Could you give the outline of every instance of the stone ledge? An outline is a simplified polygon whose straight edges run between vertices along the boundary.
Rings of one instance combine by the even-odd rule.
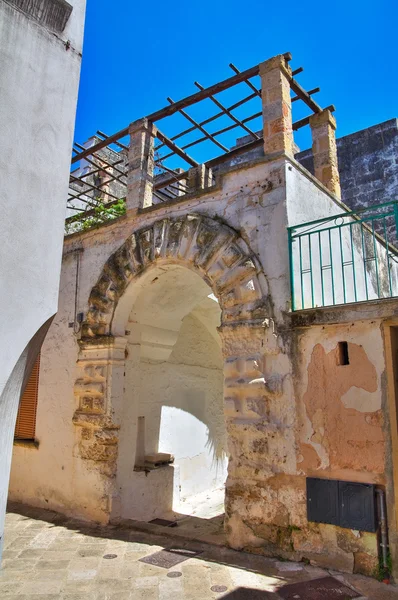
[[[345,323],[350,322],[373,319],[381,320],[388,319],[398,319],[398,298],[385,298],[354,303],[314,308],[315,309],[307,309],[286,313],[286,317],[289,319],[291,328],[304,328],[316,325]]]
[[[36,440],[30,440],[14,439],[13,444],[15,446],[24,447],[22,448],[31,449],[38,449],[39,447],[39,442]]]

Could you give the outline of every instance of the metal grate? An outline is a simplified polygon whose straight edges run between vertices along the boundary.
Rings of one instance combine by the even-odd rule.
[[[182,548],[171,548],[167,549],[164,549],[151,555],[145,557],[138,560],[141,562],[168,569],[189,559],[197,556],[203,552],[200,551],[190,550]]]
[[[358,593],[351,588],[345,585],[333,577],[322,578],[298,583],[289,584],[283,587],[278,590],[279,596],[285,600],[347,600],[360,597]]]
[[[148,522],[151,524],[153,524],[166,527],[176,527],[177,525],[177,523],[178,522],[165,519],[157,518],[150,521]]]

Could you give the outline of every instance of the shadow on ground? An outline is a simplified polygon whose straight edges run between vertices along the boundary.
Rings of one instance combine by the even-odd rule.
[[[15,568],[13,561],[23,560],[22,555],[28,551],[36,531],[40,533],[41,529],[51,532],[52,528],[62,528],[87,537],[81,545],[77,545],[74,554],[79,560],[95,556],[103,563],[110,564],[108,560],[102,561],[105,546],[110,547],[116,559],[119,542],[144,544],[147,548],[143,553],[149,558],[161,548],[177,553],[180,549],[182,557],[175,567],[183,572],[191,554],[195,553],[194,560],[202,564],[202,570],[210,569],[214,582],[213,586],[224,588],[210,593],[206,597],[227,600],[250,600],[285,599],[296,598],[293,585],[298,586],[304,582],[319,581],[323,578],[333,579],[336,585],[340,582],[350,588],[351,594],[329,595],[299,595],[300,600],[341,600],[360,596],[373,600],[396,600],[398,596],[398,588],[394,586],[386,586],[366,577],[334,573],[335,578],[331,578],[328,571],[300,563],[282,562],[276,559],[232,550],[222,545],[213,545],[192,539],[184,539],[175,535],[175,528],[152,526],[144,530],[138,530],[136,524],[146,528],[149,524],[138,524],[134,522],[104,526],[92,524],[76,519],[69,518],[52,511],[10,503],[7,511],[23,517],[18,521],[31,520],[26,529],[14,531],[13,536],[21,539],[6,546],[4,554],[5,571]],[[156,573],[160,580],[172,576],[168,568],[153,567],[141,563],[143,569],[158,569]],[[233,582],[223,586],[222,578],[223,567],[235,569]],[[113,582],[116,587],[124,582],[114,574],[115,579],[107,582],[112,589]],[[94,554],[90,554],[91,547],[97,543]],[[355,587],[357,594],[351,595]],[[104,540],[104,545],[96,539]],[[154,548],[152,553],[148,546]]]

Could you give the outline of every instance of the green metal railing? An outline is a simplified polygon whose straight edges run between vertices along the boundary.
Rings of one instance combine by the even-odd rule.
[[[352,212],[345,212],[294,226],[288,227],[288,233],[292,310],[297,310],[393,297],[398,296],[398,202],[391,202]]]

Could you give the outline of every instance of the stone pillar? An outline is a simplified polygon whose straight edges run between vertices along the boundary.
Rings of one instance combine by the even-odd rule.
[[[128,172],[127,185],[128,189],[127,198],[127,210],[138,210],[152,205],[152,196],[154,172],[154,140],[156,136],[157,130],[156,126],[145,118],[133,122],[129,127],[130,143],[128,157]]]
[[[212,170],[207,168],[206,168],[205,164],[201,164],[196,167],[192,167],[188,172],[188,176],[187,180],[189,192],[193,192],[205,189],[213,184],[212,175]]]
[[[123,401],[124,387],[125,355],[127,338],[110,336],[91,340],[83,340],[79,341],[80,349],[77,365],[79,373],[73,389],[77,405],[72,422],[77,428],[76,433],[77,437],[76,456],[84,460],[88,469],[99,473],[102,488],[101,493],[101,506],[97,506],[99,518],[102,522],[107,522],[112,509],[112,501],[115,494],[114,484]],[[97,499],[94,495],[92,504],[96,506]]]
[[[266,319],[256,323],[222,325],[219,330],[222,341],[225,364],[224,369],[224,398],[228,440],[229,462],[226,496],[225,526],[229,545],[236,549],[260,547],[266,546],[278,527],[285,527],[296,522],[293,506],[296,498],[302,506],[302,494],[295,494],[296,490],[282,490],[280,498],[275,490],[289,483],[296,471],[296,456],[294,427],[296,419],[295,402],[290,383],[290,363],[288,357],[281,351],[271,320]]]
[[[340,180],[338,168],[337,151],[336,140],[335,136],[336,122],[330,111],[326,109],[319,113],[314,114],[310,118],[310,124],[312,135],[312,147],[314,162],[314,169],[315,177],[336,196],[340,199],[341,195]]]
[[[291,109],[290,84],[291,70],[283,55],[278,55],[260,64],[259,73],[261,78],[262,100],[263,124],[264,150],[266,154],[270,153],[283,152],[290,156],[294,156],[293,145],[292,116]]]

